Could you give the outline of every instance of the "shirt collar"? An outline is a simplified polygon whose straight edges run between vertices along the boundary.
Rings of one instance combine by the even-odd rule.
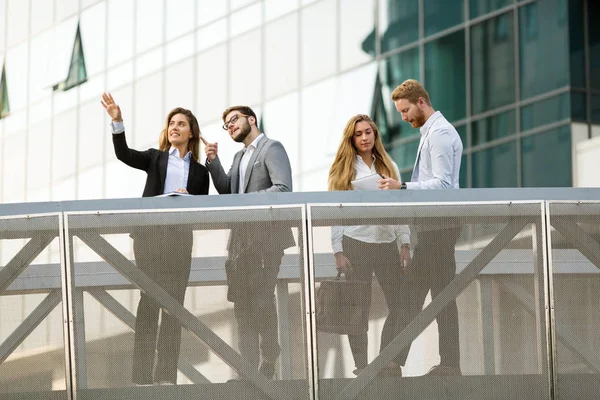
[[[171,146],[168,152],[169,152],[169,155],[178,156],[178,151],[176,147]],[[185,160],[189,160],[191,157],[191,151],[188,151],[184,157],[182,158]]]
[[[441,113],[440,111],[436,111],[430,116],[426,122],[420,129],[421,136],[426,134],[433,123],[440,115],[441,117]]]
[[[265,137],[264,133],[262,133],[256,137],[253,142],[250,143],[245,150],[250,147],[257,148],[259,141],[264,137]]]
[[[355,157],[356,162],[364,164],[366,167],[366,164],[362,158],[359,154],[356,154]],[[372,166],[374,166],[376,161],[376,158],[374,154],[372,154],[373,162]]]

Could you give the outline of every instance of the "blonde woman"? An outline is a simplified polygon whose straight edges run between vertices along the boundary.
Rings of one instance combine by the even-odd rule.
[[[337,270],[346,274],[347,279],[368,282],[370,286],[374,272],[384,295],[389,311],[381,333],[381,349],[385,348],[402,330],[410,321],[410,314],[406,278],[404,274],[410,260],[410,232],[408,226],[369,225],[371,226],[346,226],[332,227],[331,241]],[[347,122],[340,145],[333,163],[330,169],[328,185],[329,190],[353,190],[352,181],[375,174],[400,180],[400,176],[397,166],[386,153],[376,124],[366,115],[359,114],[353,117]],[[348,335],[349,342],[354,359],[356,376],[368,363],[368,337],[366,332],[358,335]],[[409,348],[407,346],[385,370],[386,375],[402,376],[402,367],[405,363]]]

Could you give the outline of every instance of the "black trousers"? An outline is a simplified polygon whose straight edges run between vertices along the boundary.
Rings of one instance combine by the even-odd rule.
[[[418,242],[414,251],[413,264],[409,274],[412,281],[411,288],[413,304],[413,317],[421,311],[427,293],[431,290],[432,301],[454,278],[456,273],[455,246],[462,228],[448,228],[417,233]],[[460,368],[460,354],[458,316],[456,301],[452,300],[436,318],[439,332],[439,351],[441,360],[440,365]]]
[[[234,313],[236,318],[239,338],[239,348],[241,355],[257,368],[261,357],[273,363],[280,355],[280,348],[278,340],[278,320],[274,292],[281,262],[283,255],[283,251],[268,252],[251,246],[240,253],[235,260],[235,268],[228,271],[229,276],[228,281],[230,285],[234,284],[238,287],[229,287],[230,293],[236,293],[230,298],[234,303]]]
[[[175,318],[162,310],[149,296],[142,292],[140,301],[138,305],[135,326],[132,381],[136,384],[149,384],[162,381],[176,382],[181,336],[181,327]],[[176,300],[183,304],[191,267],[191,252],[193,244],[192,231],[183,232],[175,230],[160,229],[152,232],[152,236],[146,235],[142,237],[138,236],[134,237],[134,252],[137,266]],[[158,350],[156,369],[153,374],[155,355]],[[159,314],[161,314],[160,332],[158,328],[158,322]]]
[[[348,279],[367,282],[371,288],[372,277],[374,273],[384,294],[388,309],[388,313],[382,329],[380,351],[384,349],[406,326],[410,321],[409,293],[407,285],[407,280],[401,269],[400,258],[396,242],[386,243],[367,243],[344,236],[342,241],[344,253],[351,263],[353,271],[348,275]],[[365,368],[368,363],[368,336],[366,332],[359,335],[348,335],[349,342],[353,356],[356,368]],[[406,346],[393,361],[404,366],[410,346]],[[369,306],[365,305],[367,314]]]

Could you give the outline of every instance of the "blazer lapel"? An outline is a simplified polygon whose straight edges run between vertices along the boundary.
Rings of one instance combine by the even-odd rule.
[[[243,184],[243,192],[246,193],[246,189],[248,185],[254,164],[258,156],[268,139],[265,135],[259,142],[257,147],[252,154],[247,166]]]
[[[188,180],[186,184],[186,189],[192,186],[191,184],[195,178],[196,176],[197,168],[198,164],[194,159],[192,156],[190,159],[190,164],[188,176]]]
[[[166,178],[166,173],[168,162],[169,153],[166,151],[162,151],[159,156],[158,163],[158,167],[160,182],[160,193],[162,194],[164,191],[165,182]]]
[[[239,194],[239,167],[241,159],[244,153],[243,149],[242,151],[237,152],[234,156],[234,158],[231,169],[232,169],[231,174],[231,194]]]

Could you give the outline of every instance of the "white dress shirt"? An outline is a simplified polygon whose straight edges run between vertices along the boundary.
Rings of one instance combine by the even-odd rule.
[[[181,158],[178,150],[171,146],[169,150],[169,155],[165,181],[163,194],[175,192],[177,189],[182,188],[186,189],[189,175],[191,152],[189,152],[182,158]],[[111,122],[112,134],[119,134],[125,131],[124,123],[122,122]]]
[[[406,183],[407,189],[443,189],[450,188],[459,189],[459,173],[463,146],[459,135],[455,128],[446,120],[440,112],[436,110],[420,129],[421,137],[411,181]]]
[[[244,153],[240,161],[239,168],[239,192],[240,194],[244,193],[244,189],[245,185],[244,185],[246,173],[249,161],[253,153],[256,149],[261,139],[266,136],[262,133],[256,137],[254,141],[247,146],[244,150]]]
[[[398,248],[400,249],[401,245],[405,243],[410,243],[410,231],[408,225],[367,225],[363,226],[335,226],[331,227],[331,235],[332,249],[334,254],[343,251],[342,239],[344,235],[357,240],[368,243],[390,243],[397,239]],[[361,156],[356,155],[355,164],[356,176],[355,180],[377,173],[375,166],[375,157],[373,157],[373,163],[370,168],[363,160]],[[400,179],[400,174],[397,165],[393,162],[393,166],[398,177]]]

